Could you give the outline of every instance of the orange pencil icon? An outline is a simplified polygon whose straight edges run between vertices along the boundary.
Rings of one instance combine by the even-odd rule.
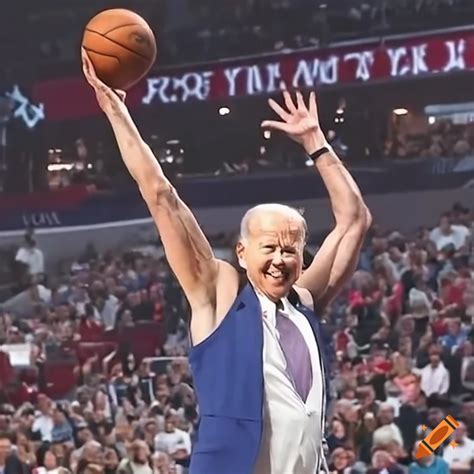
[[[459,423],[450,415],[448,415],[437,425],[429,435],[424,438],[418,446],[415,457],[419,459],[433,454],[438,447],[459,427]]]

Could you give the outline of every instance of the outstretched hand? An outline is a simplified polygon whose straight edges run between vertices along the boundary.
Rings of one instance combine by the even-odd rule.
[[[281,131],[287,134],[291,139],[305,147],[306,151],[310,154],[325,145],[326,141],[320,126],[317,106],[315,93],[311,91],[308,107],[304,102],[301,92],[296,92],[296,106],[289,92],[286,91],[283,93],[286,110],[273,99],[269,99],[268,103],[275,113],[280,117],[282,121],[267,120],[262,122],[261,126],[268,129]]]
[[[94,90],[96,94],[97,100],[100,107],[105,113],[117,113],[125,108],[124,102],[126,97],[126,92],[121,90],[116,90],[109,87],[98,78],[93,65],[85,49],[81,47],[81,52],[83,72],[87,81]]]

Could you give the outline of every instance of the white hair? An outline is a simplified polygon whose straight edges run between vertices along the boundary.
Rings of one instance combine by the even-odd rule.
[[[240,237],[244,240],[249,238],[250,232],[249,228],[251,220],[259,213],[277,214],[298,222],[303,231],[304,241],[306,241],[308,230],[306,221],[300,211],[292,207],[286,205],[275,203],[270,203],[266,204],[260,204],[249,209],[242,218],[240,226]]]

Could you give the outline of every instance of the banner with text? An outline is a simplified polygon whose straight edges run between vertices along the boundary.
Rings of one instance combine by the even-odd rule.
[[[159,103],[167,104],[269,94],[288,88],[308,88],[355,83],[369,83],[373,81],[385,81],[470,70],[474,70],[474,29],[460,31],[356,43],[324,49],[306,50],[207,64],[162,70],[149,76],[130,91],[127,100],[129,107],[148,106]],[[80,118],[94,115],[99,112],[94,96],[82,77],[43,82],[35,85],[31,92],[32,104],[42,104],[46,120],[59,120]]]

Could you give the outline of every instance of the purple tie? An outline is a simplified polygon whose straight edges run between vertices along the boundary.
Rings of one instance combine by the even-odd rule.
[[[277,309],[276,318],[276,327],[280,336],[280,344],[286,359],[287,365],[287,370],[288,374],[292,380],[296,390],[301,397],[303,401],[306,401],[312,385],[312,367],[310,355],[306,342],[302,334],[295,324],[287,317],[283,316]]]

